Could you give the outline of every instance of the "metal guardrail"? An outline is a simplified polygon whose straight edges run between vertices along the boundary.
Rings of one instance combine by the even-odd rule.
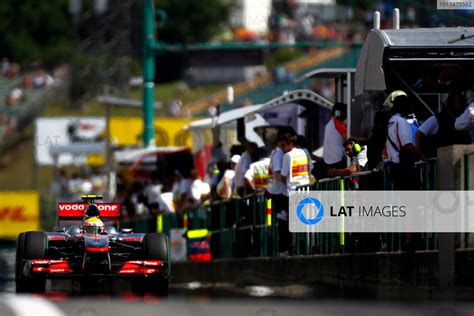
[[[353,234],[349,233],[320,233],[314,234],[298,233],[296,236],[296,254],[310,255],[315,254],[329,254],[351,252],[375,252],[379,251],[390,252],[402,251],[404,247],[404,242],[406,234],[398,233],[357,233]],[[349,176],[322,179],[313,185],[300,187],[297,189],[302,191],[313,190],[319,191],[324,190],[340,191],[349,190],[392,190],[393,186],[389,174],[388,169],[385,165],[378,169],[355,173]],[[437,159],[429,159],[429,160],[417,162],[415,165],[419,176],[420,190],[435,190],[437,187]],[[417,240],[416,250],[434,250],[438,249],[438,241],[437,234],[431,233],[425,233],[421,234],[413,234]]]
[[[278,255],[278,225],[275,212],[271,212],[271,219],[267,211],[268,199],[264,194],[256,194],[243,198],[215,201],[186,211],[182,214],[170,214],[161,216],[157,219],[153,216],[131,219],[122,224],[141,232],[160,231],[169,235],[172,228],[183,228],[187,230],[208,229],[210,237],[210,246],[213,258],[248,257],[269,257]],[[394,252],[403,251],[406,234],[398,233],[359,233],[355,234],[347,233],[299,233],[293,234],[293,255],[321,255],[358,252]],[[299,191],[316,190],[322,191],[331,190],[390,190],[392,186],[386,168],[356,173],[349,176],[326,179],[321,179],[312,185],[299,187]],[[437,160],[430,160],[416,164],[420,179],[420,190],[434,190],[437,186]],[[438,234],[430,233],[423,234],[411,234],[417,238],[417,250],[438,250]],[[45,217],[44,223],[48,222],[49,217]]]

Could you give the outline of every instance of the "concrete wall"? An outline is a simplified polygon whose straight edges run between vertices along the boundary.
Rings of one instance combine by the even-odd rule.
[[[465,155],[474,153],[474,145],[455,145],[444,147],[438,149],[438,190],[465,190],[466,180],[468,180],[471,184],[474,183],[474,172],[472,172],[468,175],[470,179],[465,179],[465,170],[464,157]],[[470,170],[474,170],[474,159],[470,159]]]
[[[282,286],[296,284],[302,284],[318,286],[327,286],[332,288],[364,290],[379,296],[386,296],[387,292],[401,294],[405,291],[420,294],[418,289],[423,289],[425,294],[435,291],[439,292],[439,267],[437,250],[412,254],[400,253],[354,254],[281,258],[219,259],[211,262],[177,263],[172,266],[173,283],[185,283],[196,281],[203,283],[228,283],[240,286],[255,285]],[[456,261],[456,288],[471,288],[470,293],[474,288],[474,250],[459,250],[455,252]]]
[[[466,184],[473,184],[473,171],[466,175],[466,170],[465,155],[470,154],[474,152],[474,145],[453,145],[444,147],[438,149],[437,180],[438,185],[437,190],[464,190],[467,186]],[[456,268],[458,264],[455,260],[454,250],[457,244],[463,248],[474,247],[474,234],[469,234],[466,244],[463,234],[443,233],[438,235],[439,249],[439,271],[441,271],[439,278],[439,284],[441,289],[448,289],[454,286],[456,278]],[[474,170],[474,159],[470,159],[469,171]]]

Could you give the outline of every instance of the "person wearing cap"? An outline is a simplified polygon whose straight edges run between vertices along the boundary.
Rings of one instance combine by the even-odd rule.
[[[456,118],[463,113],[467,106],[467,101],[463,94],[459,92],[453,92],[449,94],[445,107],[438,113],[428,118],[422,125],[417,132],[416,137],[416,147],[426,158],[437,157],[437,148],[457,144],[471,144],[471,137],[468,131],[462,131],[456,130],[455,125]]]
[[[409,114],[413,113],[413,108],[409,102],[407,94],[401,90],[396,90],[391,93],[383,104],[389,108],[391,115],[388,125],[387,140],[387,145],[388,159],[390,163],[390,174],[394,186],[394,190],[414,190],[418,189],[418,180],[414,164],[420,157],[420,156],[414,144],[412,134],[412,130],[407,118]]]
[[[264,190],[268,189],[269,174],[270,158],[268,157],[269,153],[265,147],[260,147],[257,151],[257,157],[258,161],[252,163],[247,171],[244,176],[244,179],[248,192],[264,191]]]
[[[217,194],[220,198],[225,199],[230,199],[232,195],[232,188],[233,180],[235,176],[235,172],[234,170],[241,157],[240,155],[233,155],[230,160],[229,166],[228,167],[224,172],[223,176],[222,177],[217,185]]]
[[[343,143],[346,139],[347,131],[347,126],[345,122],[347,118],[347,104],[338,102],[334,104],[332,111],[332,118],[326,125],[324,134],[323,149],[324,147],[323,155],[323,159],[328,169],[341,169],[345,168],[347,164],[346,162]]]

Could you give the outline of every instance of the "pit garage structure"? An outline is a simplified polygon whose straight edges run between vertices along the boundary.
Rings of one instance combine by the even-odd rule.
[[[455,91],[465,92],[467,99],[472,99],[472,89],[474,81],[474,27],[458,27],[453,28],[385,29],[373,29],[368,35],[360,54],[355,75],[355,94],[362,108],[362,116],[361,125],[364,134],[369,132],[375,112],[380,109],[387,94],[394,90],[400,89],[405,91],[415,106],[415,114],[421,122],[434,113],[440,110],[449,93]]]

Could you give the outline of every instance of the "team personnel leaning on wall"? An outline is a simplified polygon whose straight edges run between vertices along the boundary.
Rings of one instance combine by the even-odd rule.
[[[461,121],[462,119],[455,119],[461,115],[467,116],[462,112],[466,113],[467,101],[463,94],[460,92],[453,92],[449,94],[446,104],[440,112],[427,119],[418,130],[416,134],[416,147],[423,154],[425,158],[429,158],[436,157],[438,148],[455,144],[471,144],[471,136],[468,130],[456,130],[455,123]],[[470,124],[460,124],[462,127]],[[471,121],[463,119],[464,121]]]

